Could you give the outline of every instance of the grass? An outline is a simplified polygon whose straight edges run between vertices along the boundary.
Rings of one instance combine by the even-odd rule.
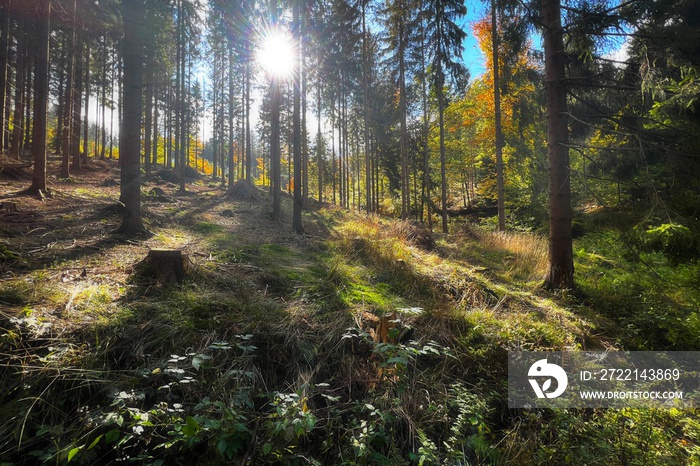
[[[264,234],[274,230],[252,231],[177,207],[182,227],[160,229],[148,245],[191,249],[197,267],[181,285],[165,287],[138,281],[61,281],[56,269],[0,282],[0,302],[25,314],[20,318],[0,313],[0,350],[11,362],[0,375],[3,390],[0,406],[0,456],[21,465],[33,461],[78,464],[113,464],[126,460],[147,464],[193,463],[320,464],[436,464],[441,461],[487,465],[568,464],[691,464],[699,458],[700,426],[691,413],[675,410],[654,412],[564,411],[548,412],[507,410],[505,387],[507,350],[605,349],[611,346],[638,347],[689,342],[700,328],[696,291],[681,292],[641,272],[639,263],[633,263],[611,233],[586,236],[576,242],[577,277],[584,295],[547,293],[538,286],[545,268],[546,240],[534,234],[490,232],[471,227],[449,237],[435,237],[414,224],[330,209],[305,217],[317,230],[330,232],[327,238],[312,241]],[[642,258],[664,277],[691,286],[697,270],[692,262],[675,268],[660,256],[646,255]],[[135,250],[115,249],[109,266],[122,269],[132,264]],[[683,331],[671,332],[673,319],[681,319]]]
[[[696,260],[678,264],[660,252],[635,252],[624,240],[620,231],[609,229],[587,235],[574,243],[578,283],[589,305],[596,308],[599,312],[617,323],[620,330],[619,343],[628,348],[645,349],[657,349],[692,350],[700,346],[700,334],[695,324],[700,298],[700,266]]]

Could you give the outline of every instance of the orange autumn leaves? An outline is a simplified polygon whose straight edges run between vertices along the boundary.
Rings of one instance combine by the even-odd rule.
[[[487,198],[495,197],[495,134],[492,45],[492,32],[490,15],[472,24],[472,32],[483,54],[486,71],[471,82],[464,95],[451,103],[446,112],[445,121],[446,141],[450,170],[463,173],[476,168],[486,175],[482,182],[482,194]],[[522,132],[522,124],[519,129],[513,110],[526,94],[532,94],[535,90],[533,84],[526,79],[516,79],[536,69],[536,65],[529,59],[526,50],[515,54],[507,49],[507,45],[502,43],[500,48],[499,67],[501,78],[501,103],[503,131],[507,139],[517,131]],[[506,144],[503,151],[506,167],[515,149]]]

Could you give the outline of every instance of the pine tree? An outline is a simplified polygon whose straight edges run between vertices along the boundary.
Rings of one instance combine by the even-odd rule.
[[[124,22],[123,54],[124,68],[123,84],[124,88],[123,116],[120,129],[121,200],[124,205],[124,213],[122,223],[117,232],[131,236],[146,232],[142,219],[141,204],[140,149],[142,106],[143,45],[145,6],[143,0],[122,0],[122,7]]]
[[[561,20],[561,9],[560,0],[542,0],[542,14],[545,60],[545,78],[547,97],[547,136],[549,167],[549,208],[550,216],[549,239],[549,264],[544,286],[551,289],[565,289],[574,287],[574,271],[572,237],[572,217],[568,138],[568,120],[565,66],[565,53]]]
[[[447,103],[445,93],[446,78],[458,78],[466,73],[466,69],[459,59],[463,51],[463,40],[467,35],[457,22],[467,11],[462,0],[427,0],[424,4],[424,9],[421,13],[427,17],[426,33],[427,40],[432,52],[433,85],[438,102],[439,131],[442,211],[442,229],[444,233],[448,232],[447,198],[448,194],[447,186],[444,121],[444,114]]]

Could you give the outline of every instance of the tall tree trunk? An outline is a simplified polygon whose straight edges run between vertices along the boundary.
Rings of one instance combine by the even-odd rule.
[[[428,75],[425,38],[423,33],[422,35],[420,51],[421,57],[421,67],[423,74],[421,95],[422,93],[423,127],[423,161],[424,165],[423,174],[423,186],[422,188],[423,194],[421,202],[421,222],[423,219],[423,206],[425,204],[427,220],[430,231],[432,231],[431,188],[429,137],[429,120],[428,91],[427,87]]]
[[[144,151],[145,172],[147,176],[150,176],[151,172],[152,161],[151,156],[153,122],[153,90],[154,82],[153,59],[153,50],[149,50],[149,54],[147,61],[146,71],[148,77],[145,92],[145,102],[146,106],[145,111],[145,128]]]
[[[25,152],[31,149],[32,134],[33,128],[33,117],[32,112],[34,107],[33,92],[35,93],[35,80],[33,83],[32,78],[36,79],[36,70],[34,74],[30,71],[35,66],[36,58],[36,54],[26,50],[26,55],[27,59],[25,63],[25,77],[24,106],[24,114],[22,126],[24,133],[22,147]],[[50,42],[49,44],[49,51],[50,49]]]
[[[245,90],[246,94],[245,101],[245,113],[246,127],[245,131],[246,147],[246,179],[249,183],[253,181],[252,175],[253,167],[251,137],[250,110],[251,108],[250,89],[251,85],[251,65],[246,63],[245,78]],[[248,52],[248,46],[246,42],[246,49]]]
[[[318,200],[319,204],[323,203],[323,177],[324,167],[322,149],[323,138],[321,122],[322,121],[321,94],[321,86],[320,71],[317,82],[317,147],[316,145],[317,157],[318,183]]]
[[[122,0],[122,10],[124,21],[123,55],[124,59],[124,104],[124,112],[120,130],[121,199],[124,205],[124,216],[118,232],[128,235],[133,235],[145,232],[141,214],[140,143],[142,108],[143,40],[143,21],[145,10],[143,0]]]
[[[66,90],[66,74],[68,53],[65,37],[61,46],[60,62],[57,64],[58,80],[57,94],[58,100],[56,108],[57,122],[53,140],[49,142],[49,146],[53,149],[56,154],[62,154],[63,152],[62,143],[63,145],[62,133],[64,126],[63,121],[66,110],[65,94]]]
[[[280,142],[280,115],[281,99],[280,84],[278,78],[273,76],[271,80],[271,141],[270,148],[271,170],[272,206],[273,211],[272,216],[273,220],[279,222],[281,219],[281,165]]]
[[[495,148],[496,164],[497,186],[498,230],[504,232],[506,228],[505,217],[505,199],[504,176],[502,123],[499,69],[499,38],[496,3],[496,0],[491,0],[492,32],[492,48],[493,70],[494,113],[495,125]]]
[[[153,150],[152,157],[152,164],[157,167],[158,161],[159,132],[159,117],[158,94],[154,88],[154,101],[153,124],[153,142],[152,146]]]
[[[294,182],[293,191],[293,230],[299,234],[304,234],[304,229],[302,223],[302,210],[303,206],[302,185],[302,168],[301,125],[301,57],[302,51],[300,41],[301,29],[300,13],[301,5],[301,0],[295,0],[293,8],[293,20],[299,46],[299,55],[297,58],[297,68],[294,73],[293,84],[293,157],[294,171],[293,178]]]
[[[75,76],[76,50],[77,46],[76,41],[76,30],[77,0],[73,0],[72,4],[71,13],[72,20],[67,45],[68,52],[67,63],[67,75],[64,102],[65,102],[63,127],[61,128],[62,138],[62,149],[61,178],[69,178],[69,164],[71,152],[71,145],[73,109]]]
[[[234,105],[234,88],[233,69],[234,61],[233,44],[231,40],[228,41],[228,78],[229,98],[228,102],[229,120],[229,126],[228,167],[228,191],[231,192],[235,181],[234,174],[234,129],[233,125]]]
[[[338,128],[338,178],[337,182],[339,186],[338,192],[340,199],[340,204],[343,208],[345,205],[345,194],[344,190],[345,186],[344,177],[344,165],[343,161],[344,157],[343,150],[344,150],[343,137],[344,137],[343,130],[343,113],[342,109],[343,107],[342,103],[344,98],[343,93],[342,81],[339,76],[338,85],[338,93],[339,91],[338,100],[337,116]]]
[[[71,145],[72,157],[71,170],[76,171],[81,171],[81,141],[80,136],[82,108],[83,76],[83,69],[85,57],[84,55],[85,33],[83,27],[77,35],[76,46],[77,53],[74,73],[75,79],[73,96],[72,111],[73,113],[71,125]]]
[[[302,34],[299,44],[301,52],[301,58],[300,62],[301,72],[301,125],[302,139],[301,143],[302,157],[302,204],[304,209],[307,209],[309,194],[309,174],[308,170],[309,162],[308,137],[307,118],[307,82],[306,59],[303,36]],[[305,31],[304,22],[302,19],[301,29]]]
[[[103,56],[102,79],[102,86],[101,106],[102,104],[101,120],[102,124],[101,129],[101,144],[100,159],[104,161],[106,153],[106,108],[107,104],[106,100],[107,80],[107,51],[106,36],[103,34]]]
[[[15,75],[14,110],[12,119],[13,125],[11,134],[9,156],[15,159],[20,159],[20,150],[22,145],[23,131],[22,121],[24,114],[24,106],[27,105],[25,89],[26,61],[26,48],[24,44],[26,43],[26,27],[22,27],[18,33],[17,38],[16,71]]]
[[[545,59],[545,80],[547,99],[547,133],[549,172],[549,264],[544,283],[548,289],[569,289],[574,287],[574,269],[572,245],[572,215],[568,142],[567,90],[565,84],[565,55],[561,22],[560,0],[543,0],[542,13]]]
[[[361,5],[362,31],[363,38],[362,43],[362,64],[363,70],[362,74],[363,84],[363,114],[364,119],[363,124],[365,171],[365,200],[367,212],[372,212],[371,185],[371,174],[369,127],[370,123],[369,118],[369,43],[368,32],[366,24],[366,8],[367,0],[362,0]]]
[[[47,115],[49,95],[49,59],[51,0],[37,1],[37,22],[36,41],[34,49],[36,55],[34,61],[35,71],[34,85],[35,89],[34,96],[34,120],[31,150],[34,158],[32,184],[28,189],[28,193],[37,194],[46,190],[46,155]]]
[[[176,65],[178,69],[177,94],[176,102],[177,120],[177,125],[176,138],[180,138],[176,143],[176,147],[179,147],[179,152],[176,148],[176,152],[179,156],[180,174],[180,184],[179,191],[183,194],[186,190],[186,169],[188,164],[187,155],[185,149],[185,140],[186,134],[184,120],[184,80],[185,48],[184,20],[183,1],[179,0],[178,15],[178,58]]]
[[[182,11],[181,0],[176,0],[177,13],[176,34],[176,57],[175,61],[176,69],[174,96],[173,113],[175,125],[174,130],[174,146],[175,170],[181,169],[180,146],[180,134],[181,128],[180,124],[181,112],[181,89],[180,82],[181,76],[180,72],[181,50],[181,23]],[[184,176],[184,171],[180,171],[180,185]]]
[[[11,0],[2,0],[0,3],[0,153],[7,149],[7,139],[5,136],[8,129],[8,119],[7,106],[9,71],[10,33],[11,25],[10,16]]]
[[[113,101],[111,101],[110,116],[110,137],[109,158],[111,159],[113,156],[113,151],[114,133],[113,129],[114,123],[114,116],[115,110]],[[111,76],[110,85],[110,98],[111,100],[114,93],[115,63],[112,63],[112,65],[110,68],[110,78]]]
[[[399,27],[399,47],[398,51],[399,59],[399,96],[400,100],[399,104],[400,108],[400,150],[401,172],[401,197],[402,201],[401,220],[408,219],[410,206],[409,189],[409,172],[408,161],[407,138],[407,110],[406,95],[405,72],[405,49],[404,26],[402,23]]]
[[[335,114],[335,102],[331,102],[331,143],[331,153],[332,161],[331,170],[332,192],[332,202],[335,206],[337,204],[336,195],[336,173],[337,169],[336,164],[335,139],[335,130],[334,126]]]
[[[91,50],[89,36],[86,41],[86,52],[84,60],[85,68],[85,79],[84,84],[85,88],[84,92],[85,98],[85,112],[83,122],[83,146],[82,161],[87,163],[89,155],[89,120],[90,84],[90,72]],[[121,65],[119,64],[119,69],[117,79],[119,90],[119,114],[121,118]]]
[[[445,107],[444,98],[444,76],[440,67],[440,63],[438,60],[438,78],[437,87],[439,123],[440,157],[441,185],[442,207],[442,230],[444,234],[449,232],[448,224],[447,201],[447,187],[446,164],[445,132],[444,129],[444,111]]]

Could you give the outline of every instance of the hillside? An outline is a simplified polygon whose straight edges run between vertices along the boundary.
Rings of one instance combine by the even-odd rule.
[[[196,176],[183,196],[164,171],[142,187],[149,238],[131,239],[112,234],[120,222],[118,167],[113,161],[92,162],[79,177],[53,183],[50,198],[13,197],[27,181],[2,178],[0,317],[0,458],[3,464],[151,464],[545,464],[666,465],[699,464],[700,423],[695,413],[676,410],[508,410],[506,394],[508,349],[694,349],[700,341],[695,265],[678,265],[654,255],[654,270],[624,260],[611,227],[597,223],[605,215],[593,213],[582,219],[589,231],[575,243],[579,292],[553,294],[539,288],[546,260],[546,240],[534,233],[499,234],[474,224],[454,223],[450,235],[432,234],[419,225],[314,204],[304,215],[306,236],[291,233],[291,199],[285,199],[283,224],[271,222],[266,192],[242,185],[237,195],[228,196],[218,181]],[[138,265],[152,249],[181,249],[187,256],[187,275],[181,283],[160,281]],[[666,286],[652,272],[673,282]]]

